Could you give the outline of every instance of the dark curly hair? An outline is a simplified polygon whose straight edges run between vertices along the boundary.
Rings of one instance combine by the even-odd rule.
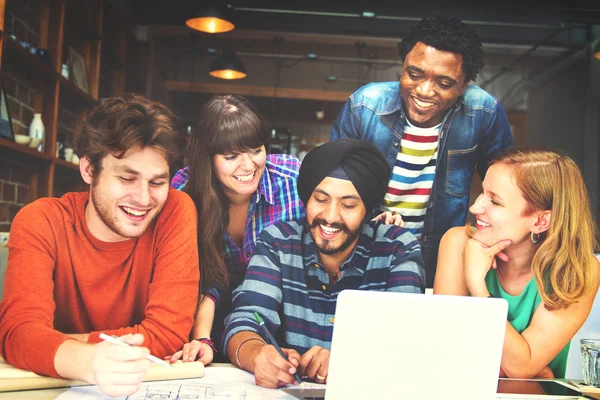
[[[475,80],[479,71],[484,65],[482,44],[479,36],[472,27],[461,21],[453,18],[437,16],[439,17],[423,18],[419,24],[409,29],[409,34],[403,37],[401,41],[398,45],[402,61],[413,48],[418,41],[442,51],[448,51],[462,55],[462,67],[467,82]]]

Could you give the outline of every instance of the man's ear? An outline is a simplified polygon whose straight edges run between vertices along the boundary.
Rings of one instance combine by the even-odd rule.
[[[463,84],[459,86],[459,96],[462,96],[466,90],[470,82],[466,77],[466,76],[463,71],[464,80]]]
[[[539,234],[545,232],[549,229],[551,220],[551,211],[549,210],[538,212],[536,221],[534,224],[534,229],[531,231],[535,234]]]
[[[92,165],[88,157],[87,156],[83,156],[80,160],[79,166],[81,175],[85,183],[90,184],[92,183],[94,170]]]

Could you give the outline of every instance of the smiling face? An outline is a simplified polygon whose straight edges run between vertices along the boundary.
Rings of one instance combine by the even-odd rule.
[[[326,255],[338,254],[345,251],[349,254],[356,244],[366,215],[366,209],[355,187],[351,181],[326,177],[314,190],[306,205],[306,214],[311,234],[319,252]]]
[[[87,157],[82,158],[80,168],[84,181],[90,185],[90,198],[85,210],[86,222],[89,230],[97,239],[107,242],[117,242],[141,236],[163,207],[167,199],[169,186],[169,166],[163,154],[157,150],[149,147],[141,148],[137,147],[128,151],[125,156],[119,159],[109,154],[100,162],[102,167],[99,173],[93,176],[93,169]]]
[[[264,145],[260,147],[243,153],[238,153],[216,154],[213,158],[213,162],[214,174],[220,183],[223,190],[230,200],[240,197],[251,196],[257,189],[264,171],[266,163],[266,151]]]
[[[462,69],[462,55],[446,51],[442,51],[418,42],[406,56],[403,66],[400,82],[400,88],[406,116],[413,125],[423,128],[433,127],[441,123],[446,113],[456,102],[458,97],[463,94],[468,84]]]
[[[510,239],[513,243],[512,247],[520,245],[532,246],[530,239],[530,232],[539,233],[538,217],[545,212],[539,211],[530,212],[530,207],[516,184],[512,168],[503,164],[493,164],[487,171],[483,184],[483,192],[476,200],[469,210],[476,218],[476,231],[473,238],[489,246],[506,239]]]

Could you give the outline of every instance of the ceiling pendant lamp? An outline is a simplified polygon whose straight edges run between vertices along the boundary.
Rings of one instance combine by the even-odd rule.
[[[203,32],[210,33],[221,33],[233,30],[236,27],[232,21],[232,13],[231,6],[227,5],[226,7],[213,5],[204,7],[193,17],[186,21],[186,25],[190,28]]]
[[[246,77],[246,74],[244,66],[240,59],[237,57],[234,50],[226,47],[213,63],[210,69],[210,75],[217,78],[230,80],[237,79],[242,79]]]

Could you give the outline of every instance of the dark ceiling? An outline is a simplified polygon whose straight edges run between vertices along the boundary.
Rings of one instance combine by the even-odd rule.
[[[536,44],[553,45],[572,48],[580,48],[590,40],[590,24],[600,24],[600,1],[560,0],[542,2],[520,1],[495,1],[490,5],[484,0],[478,2],[414,0],[410,1],[388,0],[369,0],[361,5],[354,1],[313,1],[233,0],[229,3],[234,8],[236,28],[244,29],[289,32],[296,32],[393,38],[400,38],[422,17],[438,15],[450,16],[472,23],[485,42],[494,43],[531,45]],[[178,0],[133,0],[133,23],[143,25],[169,25],[180,26],[207,2]],[[359,17],[363,11],[375,12],[376,17],[372,18]]]

